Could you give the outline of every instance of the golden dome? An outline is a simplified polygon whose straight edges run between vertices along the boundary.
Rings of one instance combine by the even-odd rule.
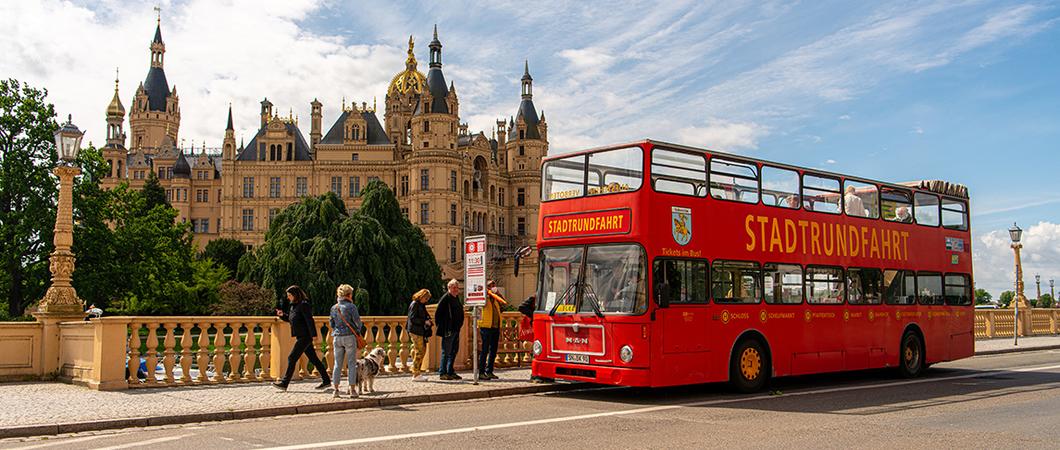
[[[125,110],[119,98],[118,89],[118,80],[116,77],[115,82],[115,89],[114,94],[112,100],[107,109],[107,115],[117,115],[124,116]]]
[[[411,35],[409,39],[408,56],[406,62],[406,69],[394,76],[388,88],[387,96],[392,96],[411,93],[416,94],[423,94],[426,90],[426,78],[422,73],[417,70],[417,62],[413,52],[414,43]]]

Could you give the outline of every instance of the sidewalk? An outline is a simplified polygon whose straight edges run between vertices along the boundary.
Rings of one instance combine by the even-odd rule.
[[[313,390],[319,380],[309,380],[292,383],[287,392],[281,392],[267,383],[261,383],[169,388],[149,388],[120,391],[96,391],[74,385],[52,382],[3,383],[0,389],[0,438],[67,433],[94,430],[238,419],[409,404],[473,399],[573,389],[580,385],[571,383],[537,384],[529,382],[530,369],[497,370],[500,379],[472,385],[469,373],[460,381],[440,381],[435,374],[425,383],[413,382],[410,376],[388,376],[375,379],[376,394],[363,394],[357,399],[333,398],[331,389],[321,391]],[[347,390],[343,379],[342,390]]]
[[[1014,339],[1010,337],[981,340],[975,340],[975,356],[1007,353],[1020,351],[1054,349],[1060,349],[1060,336],[1029,336],[1019,338],[1018,345],[1014,345]]]

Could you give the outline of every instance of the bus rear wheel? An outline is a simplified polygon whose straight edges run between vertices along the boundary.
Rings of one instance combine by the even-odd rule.
[[[924,370],[926,366],[924,362],[924,348],[921,340],[915,332],[911,331],[906,331],[901,341],[899,370],[902,376],[908,378],[914,378],[920,376]]]
[[[735,348],[730,361],[730,382],[737,391],[745,393],[758,392],[764,388],[771,372],[769,359],[761,342],[756,339],[748,339],[743,341]]]

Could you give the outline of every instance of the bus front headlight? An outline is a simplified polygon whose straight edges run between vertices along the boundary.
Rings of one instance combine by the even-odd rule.
[[[621,361],[625,363],[629,363],[633,358],[633,349],[628,345],[624,345],[620,350],[620,357]]]
[[[532,352],[535,357],[541,354],[543,349],[543,347],[540,341],[536,339],[533,343]]]

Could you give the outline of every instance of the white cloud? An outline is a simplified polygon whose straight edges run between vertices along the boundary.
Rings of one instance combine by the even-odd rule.
[[[845,114],[841,115],[837,118],[840,120],[846,121],[851,119],[851,116],[848,114]]]
[[[676,134],[682,143],[701,146],[723,151],[737,151],[757,148],[759,138],[767,133],[767,128],[752,122],[744,123],[729,122],[722,120],[713,120],[700,127],[693,126],[680,129]]]
[[[917,134],[919,135],[924,134],[924,129],[919,126],[915,126],[909,131],[913,134]]]
[[[976,287],[986,289],[996,298],[1004,290],[1014,290],[1014,260],[1010,237],[1007,229],[989,231],[978,236],[973,245],[973,265]],[[1060,224],[1043,221],[1024,230],[1022,239],[1023,247],[1021,251],[1026,297],[1032,298],[1036,295],[1034,275],[1039,273],[1042,278],[1043,292],[1048,292],[1048,279],[1060,280]]]
[[[836,161],[833,159],[829,159],[825,161],[826,163],[832,165],[832,164],[836,164]]]

